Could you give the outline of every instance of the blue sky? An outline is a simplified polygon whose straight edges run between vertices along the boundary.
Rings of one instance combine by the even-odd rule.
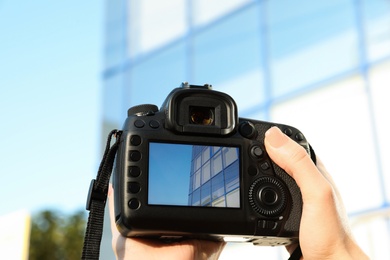
[[[1,182],[0,195],[2,199],[0,215],[23,209],[33,213],[42,209],[53,209],[68,212],[84,207],[87,192],[90,180],[95,177],[100,158],[101,75],[103,55],[103,20],[104,16],[103,1],[58,1],[40,0],[34,1],[0,0],[0,117],[1,121],[0,134],[1,138],[0,153],[1,166],[0,170]]]
[[[150,143],[150,149],[149,160],[150,164],[149,173],[149,195],[148,199],[150,204],[167,205],[188,205],[188,200],[190,177],[192,153],[192,145],[171,144],[155,143]]]

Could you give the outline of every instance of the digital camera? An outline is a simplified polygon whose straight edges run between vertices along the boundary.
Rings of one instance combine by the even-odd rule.
[[[271,126],[277,126],[287,135],[311,153],[310,147],[302,132],[291,126],[243,118],[239,118],[235,101],[227,94],[212,90],[210,85],[198,86],[183,83],[180,87],[173,90],[167,97],[160,109],[154,105],[141,105],[130,108],[123,127],[114,168],[113,179],[116,224],[121,234],[128,237],[145,237],[167,239],[193,238],[229,241],[239,241],[250,242],[257,245],[286,245],[296,242],[298,238],[302,207],[301,193],[294,180],[271,160],[267,154],[263,143],[265,133]]]

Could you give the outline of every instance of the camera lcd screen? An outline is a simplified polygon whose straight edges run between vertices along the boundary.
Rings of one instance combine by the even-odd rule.
[[[186,206],[207,207],[215,207],[240,208],[240,156],[239,147],[212,146],[150,142],[149,147],[149,169],[148,192],[148,205],[155,205]]]

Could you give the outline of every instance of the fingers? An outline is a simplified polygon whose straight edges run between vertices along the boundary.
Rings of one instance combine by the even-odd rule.
[[[293,177],[301,190],[303,203],[303,209],[301,221],[299,238],[303,254],[306,259],[369,259],[354,241],[350,232],[346,214],[342,204],[341,197],[336,188],[331,177],[320,160],[317,160],[317,167],[312,161],[306,151],[301,146],[285,135],[276,127],[272,127],[266,133],[264,142],[267,151],[271,159]]]
[[[280,129],[276,127],[272,127],[266,132],[264,141],[267,152],[272,160],[294,178],[302,193],[302,197],[305,202],[318,199],[318,196],[322,196],[324,193],[323,189],[329,189],[330,185],[312,161],[305,149],[280,131]]]

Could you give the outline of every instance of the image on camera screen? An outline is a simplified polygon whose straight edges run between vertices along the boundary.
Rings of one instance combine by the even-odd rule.
[[[149,145],[149,169],[148,192],[148,205],[155,205],[182,206],[211,207],[240,208],[240,173],[239,147],[212,146],[150,142]]]

